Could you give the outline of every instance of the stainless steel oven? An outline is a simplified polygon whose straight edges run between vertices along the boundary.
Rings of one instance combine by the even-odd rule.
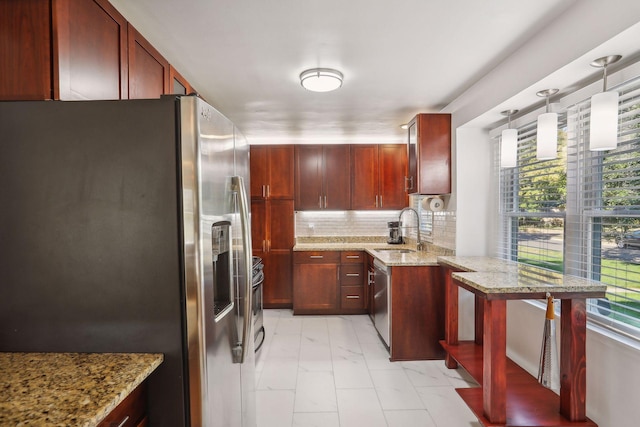
[[[256,353],[261,347],[265,338],[265,332],[263,320],[263,293],[264,273],[263,269],[264,265],[261,258],[253,255],[252,283],[253,287],[253,305],[252,309],[253,313],[254,333],[254,343]]]

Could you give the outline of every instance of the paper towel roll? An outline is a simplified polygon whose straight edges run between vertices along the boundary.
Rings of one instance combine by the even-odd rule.
[[[430,200],[429,205],[430,210],[436,212],[442,211],[444,208],[444,201],[439,197],[435,197]]]

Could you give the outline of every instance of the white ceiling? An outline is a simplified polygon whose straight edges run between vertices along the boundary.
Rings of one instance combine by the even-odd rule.
[[[200,94],[235,123],[252,143],[318,142],[373,143],[402,141],[405,133],[398,127],[419,112],[437,112],[454,100],[574,4],[575,0],[293,0],[111,0],[112,4],[187,78]],[[331,93],[311,93],[300,87],[298,76],[303,70],[314,67],[335,68],[345,74],[343,87]]]

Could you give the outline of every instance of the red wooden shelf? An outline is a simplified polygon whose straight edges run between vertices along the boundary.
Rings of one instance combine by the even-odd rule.
[[[551,390],[544,387],[530,374],[512,361],[507,357],[506,419],[506,424],[498,424],[490,422],[484,415],[483,404],[483,387],[461,388],[455,389],[458,393],[475,414],[483,426],[534,427],[598,427],[595,423],[588,419],[582,422],[570,422],[559,413],[560,397]],[[455,345],[450,345],[441,340],[441,344],[448,353],[452,357],[481,385],[483,381],[483,347],[472,341],[462,341]]]

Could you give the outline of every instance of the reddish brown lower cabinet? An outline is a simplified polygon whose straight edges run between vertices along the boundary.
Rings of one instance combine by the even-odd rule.
[[[253,199],[251,203],[252,237],[253,255],[261,257],[264,265],[263,304],[265,308],[291,308],[293,300],[292,285],[292,250],[294,243],[294,219],[293,200],[282,200],[278,199],[266,200],[259,200]]]
[[[445,352],[439,342],[444,338],[445,329],[444,324],[444,312],[445,308],[444,297],[445,288],[443,270],[438,266],[393,266],[391,270],[391,336],[390,353],[392,361],[413,360],[444,359]]]
[[[148,425],[147,410],[147,384],[146,380],[135,389],[115,408],[111,411],[103,421],[97,427],[139,427]]]
[[[293,281],[294,285],[293,300],[293,308],[294,314],[339,314],[340,258],[340,252],[328,251],[303,251],[294,253]]]
[[[365,253],[361,251],[306,251],[294,253],[294,314],[363,314],[367,312],[368,306],[368,295],[365,291],[364,272]]]
[[[342,314],[361,314],[366,313],[368,306],[367,300],[368,294],[365,294],[365,268],[366,254],[361,251],[341,251],[340,276],[340,310]]]

